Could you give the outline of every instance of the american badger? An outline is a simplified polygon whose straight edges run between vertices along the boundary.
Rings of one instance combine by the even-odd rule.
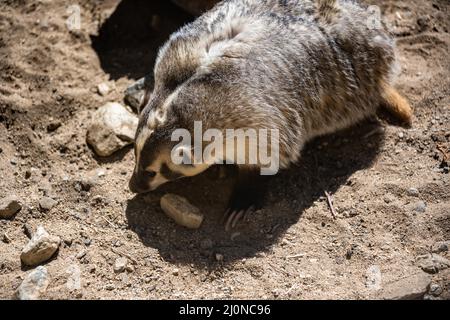
[[[211,10],[173,34],[160,50],[154,70],[154,89],[146,93],[135,142],[136,165],[129,187],[135,193],[148,192],[171,180],[199,174],[212,165],[207,163],[175,164],[170,156],[178,142],[171,139],[173,131],[182,127],[193,134],[195,121],[201,121],[203,130],[213,128],[224,132],[228,129],[260,129],[279,130],[279,163],[282,170],[299,159],[302,148],[308,140],[349,126],[375,113],[381,106],[408,125],[411,123],[412,111],[408,103],[391,85],[396,63],[394,41],[382,23],[374,24],[371,12],[351,0],[230,0],[221,2]],[[233,225],[245,214],[254,208],[261,183],[257,180],[259,163],[250,165],[239,165],[239,177],[226,214],[227,225]],[[218,155],[217,162],[227,160]]]

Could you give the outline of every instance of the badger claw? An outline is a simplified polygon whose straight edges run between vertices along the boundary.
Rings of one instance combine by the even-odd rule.
[[[226,211],[223,217],[223,222],[225,226],[225,229],[227,232],[235,228],[240,221],[251,213],[255,211],[260,205],[253,201],[249,199],[243,199],[239,197],[241,199],[234,198],[231,200],[230,205]]]
[[[236,227],[239,222],[245,217],[256,210],[261,209],[266,190],[267,178],[260,175],[259,171],[251,170],[240,170],[237,182],[234,189],[233,194],[223,218],[223,222],[225,226],[225,230],[228,231]]]

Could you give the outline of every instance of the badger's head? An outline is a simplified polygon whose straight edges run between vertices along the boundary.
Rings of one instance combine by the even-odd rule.
[[[171,96],[165,98],[161,105],[161,100],[155,92],[141,114],[135,140],[135,167],[129,185],[131,191],[135,193],[145,193],[154,190],[163,184],[178,179],[196,175],[206,170],[209,166],[205,164],[194,164],[193,157],[193,147],[189,144],[185,144],[179,140],[172,141],[172,137],[173,133],[180,129],[185,131],[190,132],[180,114],[177,110],[178,106],[174,105],[171,100]],[[177,159],[173,158],[175,154],[179,157]],[[179,161],[180,155],[184,161]]]

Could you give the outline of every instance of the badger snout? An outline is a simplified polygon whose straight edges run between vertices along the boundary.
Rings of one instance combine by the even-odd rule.
[[[151,191],[150,182],[147,178],[143,177],[143,175],[137,174],[134,172],[129,182],[129,188],[132,193],[140,194],[145,193]]]

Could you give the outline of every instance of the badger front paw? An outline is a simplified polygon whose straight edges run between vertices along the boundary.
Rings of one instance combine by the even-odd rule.
[[[231,197],[224,215],[223,219],[225,226],[225,230],[228,231],[236,227],[238,222],[253,212],[262,208],[263,203],[266,191],[266,179],[258,175],[250,175],[247,173],[244,174],[240,173],[238,180]]]

